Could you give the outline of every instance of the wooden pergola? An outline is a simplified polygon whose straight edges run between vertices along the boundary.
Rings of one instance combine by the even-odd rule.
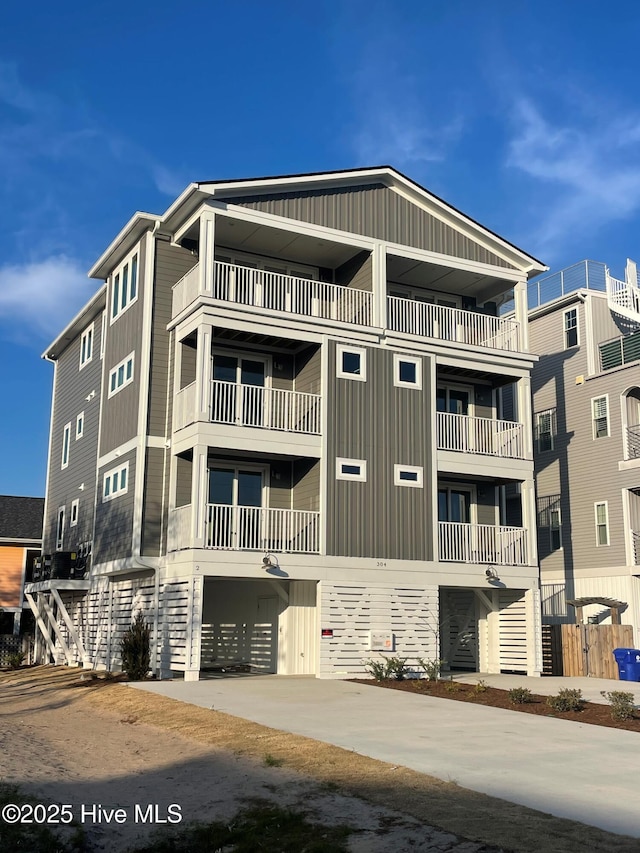
[[[584,624],[583,607],[590,605],[599,605],[611,611],[611,623],[614,625],[621,625],[620,612],[627,607],[627,603],[609,598],[597,596],[591,596],[567,600],[567,604],[574,607],[576,612],[576,624]]]

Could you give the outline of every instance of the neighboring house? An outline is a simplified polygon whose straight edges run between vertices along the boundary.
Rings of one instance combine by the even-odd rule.
[[[53,555],[51,575],[28,588],[41,615],[41,657],[111,669],[120,666],[120,640],[134,613],[142,610],[153,630],[152,669],[196,680],[202,670],[238,665],[259,671],[341,678],[363,673],[364,660],[383,654],[446,660],[451,668],[540,673],[541,657],[529,375],[536,358],[528,353],[526,281],[546,267],[388,166],[340,172],[191,184],[161,216],[137,213],[89,271],[105,284],[44,353],[55,366],[44,553]],[[516,319],[498,317],[499,305],[515,293]],[[503,415],[501,390],[514,387],[517,405]]]
[[[42,538],[44,499],[40,498],[0,495],[0,634],[20,634],[21,623],[24,603],[23,590],[25,583],[31,581],[34,560],[40,553]]]
[[[575,622],[577,613],[566,601],[594,597],[622,602],[621,622],[635,626],[635,645],[640,641],[640,348],[640,296],[635,265],[628,261],[624,282],[613,278],[603,263],[585,261],[530,285],[530,346],[541,357],[533,372],[533,397],[538,513],[538,527],[544,623]],[[604,602],[583,607],[584,620],[611,623],[611,612]]]

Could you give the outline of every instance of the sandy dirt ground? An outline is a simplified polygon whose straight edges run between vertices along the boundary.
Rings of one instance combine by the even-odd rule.
[[[91,851],[124,851],[154,831],[167,832],[167,825],[136,822],[136,807],[157,806],[157,817],[167,819],[169,805],[178,805],[184,821],[229,820],[242,807],[257,800],[305,811],[311,819],[330,825],[345,824],[357,830],[349,839],[353,853],[428,851],[443,853],[476,853],[503,850],[577,853],[586,850],[631,853],[638,850],[637,840],[623,838],[488,797],[410,771],[303,738],[276,731],[226,715],[128,689],[125,685],[82,680],[79,670],[45,667],[0,675],[0,780],[19,784],[26,793],[38,795],[53,803],[72,804],[75,817],[83,825]],[[128,818],[125,824],[107,823],[105,815],[114,807],[123,808]],[[282,766],[266,766],[267,756]]]

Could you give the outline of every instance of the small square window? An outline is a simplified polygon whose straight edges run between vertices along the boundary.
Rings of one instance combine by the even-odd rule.
[[[361,381],[366,381],[366,350],[342,345],[338,345],[336,349],[336,373],[337,377],[351,379]]]
[[[416,466],[400,465],[396,464],[394,467],[394,484],[398,486],[405,486],[419,488],[423,488],[423,468]]]
[[[362,460],[341,458],[336,458],[336,479],[351,480],[365,482],[367,477],[366,461]]]
[[[406,387],[416,389],[422,389],[422,359],[398,354],[394,354],[394,385],[398,387]]]

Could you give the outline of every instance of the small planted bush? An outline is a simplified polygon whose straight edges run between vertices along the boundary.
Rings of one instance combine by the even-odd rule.
[[[601,695],[610,702],[612,719],[618,721],[628,720],[633,718],[635,709],[635,698],[633,693],[621,691],[601,691]]]
[[[364,665],[365,671],[371,675],[374,680],[380,682],[388,678],[387,669],[387,660],[381,659],[377,660],[371,659],[364,661]]]
[[[423,658],[416,658],[418,664],[424,672],[428,681],[438,681],[444,661],[440,660],[426,660]]]
[[[481,678],[474,686],[474,693],[479,694],[485,693],[488,689],[487,683]]]
[[[532,694],[529,689],[521,687],[517,687],[509,690],[508,693],[509,699],[512,704],[526,704],[532,702]]]
[[[14,670],[18,670],[22,665],[25,659],[24,653],[20,652],[15,652],[7,655],[7,663],[10,669]]]
[[[581,711],[583,704],[582,691],[578,689],[562,688],[557,695],[552,695],[547,698],[547,704],[556,711],[560,712]]]
[[[410,669],[407,665],[407,658],[392,657],[387,659],[387,677],[397,680],[404,680],[410,672]]]
[[[139,611],[130,627],[124,634],[120,644],[123,670],[131,680],[138,681],[146,678],[150,668],[150,640],[151,630],[144,618],[143,614]]]

